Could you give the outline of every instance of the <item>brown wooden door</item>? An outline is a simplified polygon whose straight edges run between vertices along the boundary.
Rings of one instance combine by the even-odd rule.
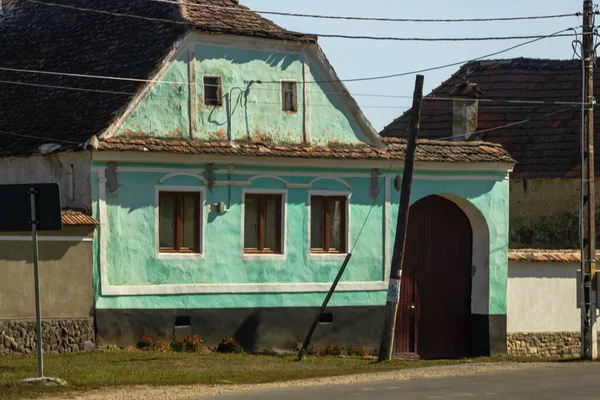
[[[438,196],[429,196],[417,202],[410,208],[404,266],[402,273],[400,302],[398,311],[395,344],[395,352],[400,353],[414,352],[424,358],[455,358],[468,356],[470,344],[471,264],[472,250],[472,230],[468,218],[459,207],[449,200]]]

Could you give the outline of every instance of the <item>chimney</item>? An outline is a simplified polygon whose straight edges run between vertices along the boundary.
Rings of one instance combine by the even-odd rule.
[[[480,137],[472,137],[477,128],[478,116],[478,98],[482,96],[483,92],[478,88],[478,84],[472,82],[471,84],[468,79],[458,85],[450,92],[450,96],[453,97],[453,118],[452,135],[454,141],[459,141],[480,140]]]

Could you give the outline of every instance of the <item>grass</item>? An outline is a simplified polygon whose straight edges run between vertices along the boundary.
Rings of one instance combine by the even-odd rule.
[[[189,353],[125,351],[99,351],[95,352],[44,357],[44,375],[65,379],[69,384],[64,387],[38,388],[15,385],[18,380],[36,376],[37,361],[35,356],[0,357],[0,398],[5,399],[15,399],[37,397],[41,394],[64,394],[108,387],[139,385],[184,385],[205,384],[210,385],[263,383],[352,374],[377,372],[440,365],[449,365],[477,361],[497,361],[505,359],[445,360],[428,361],[424,360],[395,360],[384,363],[376,363],[374,359],[351,357],[310,357],[299,363],[294,356],[271,356],[235,354],[228,355],[208,352],[196,353]]]

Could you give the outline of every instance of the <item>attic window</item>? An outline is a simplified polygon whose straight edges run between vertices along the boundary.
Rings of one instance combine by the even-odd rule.
[[[221,76],[203,76],[204,96],[204,104],[208,106],[222,106],[222,97]]]
[[[297,85],[296,81],[281,81],[282,103],[282,111],[287,112],[297,112],[298,108],[297,95]]]

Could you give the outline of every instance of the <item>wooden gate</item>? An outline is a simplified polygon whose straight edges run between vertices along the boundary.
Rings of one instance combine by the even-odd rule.
[[[416,202],[410,209],[404,265],[401,282],[401,295],[397,318],[395,345],[395,353],[415,353],[424,358],[456,358],[469,356],[470,336],[472,230],[469,220],[460,208],[451,201],[439,196],[430,196]]]

